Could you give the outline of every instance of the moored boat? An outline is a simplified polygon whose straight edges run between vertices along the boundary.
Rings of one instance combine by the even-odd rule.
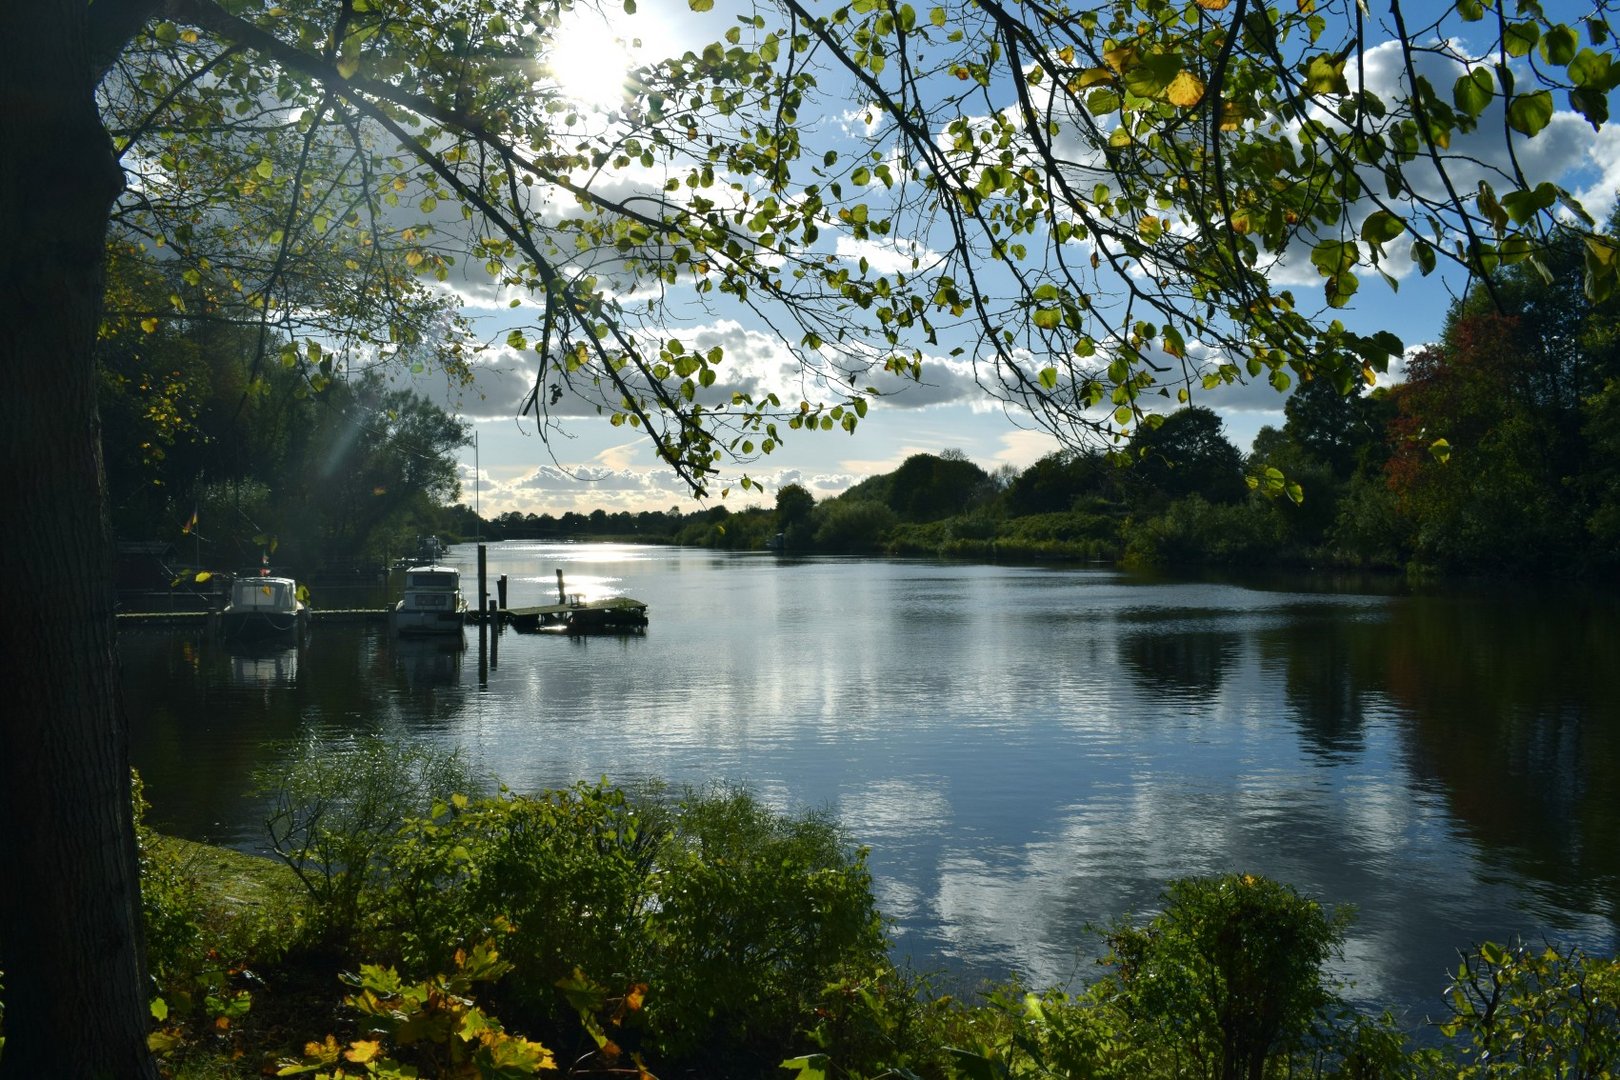
[[[394,608],[394,630],[402,635],[462,633],[466,621],[467,603],[460,587],[460,571],[453,567],[434,563],[406,568],[403,597]]]
[[[219,618],[222,631],[228,638],[247,639],[286,638],[292,640],[301,639],[307,627],[309,614],[307,605],[299,598],[299,590],[295,579],[261,574],[256,576],[240,576],[232,581],[229,599]]]

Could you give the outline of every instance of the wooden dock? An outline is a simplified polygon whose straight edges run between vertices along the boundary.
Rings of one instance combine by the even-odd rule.
[[[532,606],[506,607],[506,580],[503,575],[498,582],[499,601],[490,600],[488,614],[499,628],[508,625],[523,633],[542,632],[575,634],[644,634],[648,624],[648,604],[625,596],[588,601],[578,594],[568,594],[565,590],[562,569],[557,569],[557,603]],[[192,610],[188,611],[122,612],[116,617],[119,626],[186,626],[212,628],[217,626],[218,612]],[[311,624],[330,623],[361,624],[387,622],[393,613],[391,609],[312,609],[309,613]],[[467,610],[465,622],[476,626],[480,621],[480,612],[474,607]],[[478,589],[483,590],[484,582],[481,574]]]
[[[648,625],[647,604],[628,598],[613,598],[603,600],[499,609],[493,610],[499,625],[509,625],[521,633],[542,632],[585,634],[642,633]],[[216,612],[186,611],[182,612],[119,612],[116,618],[118,626],[213,628]],[[391,614],[389,609],[311,609],[311,624],[362,624],[387,622]],[[477,625],[478,613],[469,609],[465,620],[471,625]]]
[[[217,617],[218,612],[198,611],[166,611],[162,612],[119,612],[116,617],[118,626],[207,626],[211,618]],[[312,623],[366,623],[386,621],[391,613],[388,609],[311,609],[309,614]]]
[[[520,632],[595,633],[643,633],[648,625],[647,604],[628,598],[619,598],[504,609],[500,613],[501,620]]]

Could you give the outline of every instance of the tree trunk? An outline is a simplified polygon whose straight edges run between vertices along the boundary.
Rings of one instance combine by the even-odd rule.
[[[149,1025],[125,724],[118,701],[111,581],[111,543],[107,525],[95,391],[94,350],[101,303],[105,228],[122,179],[93,100],[104,58],[93,45],[111,15],[131,9],[121,1],[23,0],[0,4],[0,361],[6,382],[0,397],[0,443],[4,449],[5,566],[0,573],[0,638],[7,674],[0,738],[0,963],[6,1043],[0,1054],[0,1077],[155,1078],[144,1040]]]

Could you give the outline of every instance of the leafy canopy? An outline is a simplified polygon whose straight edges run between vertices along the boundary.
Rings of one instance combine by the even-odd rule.
[[[700,492],[726,463],[771,453],[790,432],[854,430],[874,398],[952,364],[967,365],[984,392],[1071,444],[1156,424],[1155,396],[1183,400],[1230,381],[1263,377],[1281,391],[1308,375],[1347,393],[1376,379],[1403,344],[1388,331],[1358,332],[1337,318],[1371,272],[1389,282],[1451,264],[1480,279],[1521,263],[1551,275],[1543,254],[1555,236],[1575,236],[1591,296],[1614,291],[1617,250],[1555,178],[1531,173],[1524,147],[1576,117],[1601,130],[1619,74],[1604,2],[1571,22],[1533,0],[1463,0],[1416,24],[1398,0],[1379,16],[1357,3],[1161,0],[932,6],[865,0],[830,8],[789,0],[748,9],[705,47],[649,62],[631,75],[618,108],[602,113],[573,102],[549,65],[573,0],[174,1],[127,47],[102,96],[131,181],[117,224],[169,258],[181,281],[166,311],[127,314],[146,321],[203,308],[254,318],[282,334],[281,361],[328,380],[339,357],[425,365],[419,343],[463,377],[477,348],[443,291],[463,273],[485,274],[513,307],[503,344],[532,356],[536,378],[525,408],[552,430],[553,410],[580,397],[613,422],[646,431],[664,460]],[[697,346],[698,328],[716,315],[745,318],[774,332],[787,377],[762,390],[721,345]],[[1300,294],[1275,282],[1308,266],[1321,288]],[[859,137],[852,143],[827,122],[854,103]]]

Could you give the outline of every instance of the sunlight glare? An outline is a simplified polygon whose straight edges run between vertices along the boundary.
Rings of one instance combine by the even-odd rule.
[[[631,47],[597,13],[576,10],[557,31],[546,65],[561,92],[571,100],[585,107],[601,111],[613,111],[623,103],[626,78],[636,62]]]

